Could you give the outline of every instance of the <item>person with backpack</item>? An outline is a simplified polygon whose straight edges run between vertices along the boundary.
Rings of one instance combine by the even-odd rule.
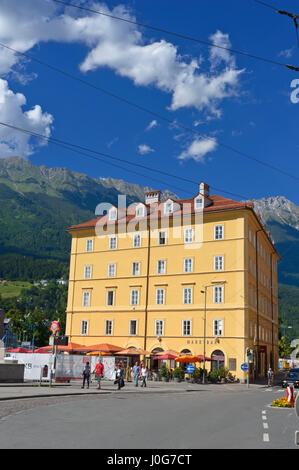
[[[101,379],[103,378],[104,374],[104,366],[100,358],[99,361],[96,365],[95,368],[95,373],[98,384],[98,385],[97,389],[101,389]]]

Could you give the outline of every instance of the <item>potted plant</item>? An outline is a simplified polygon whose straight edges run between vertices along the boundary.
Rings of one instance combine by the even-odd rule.
[[[201,374],[200,369],[196,368],[195,367],[193,374],[192,372],[191,377],[192,383],[198,383],[201,376]]]
[[[227,377],[229,372],[229,369],[227,368],[222,367],[218,369],[219,373],[219,377],[220,381],[225,383],[227,381]]]
[[[167,382],[169,377],[169,373],[167,368],[165,364],[162,364],[160,368],[160,377],[162,377],[162,381],[163,381]]]
[[[219,370],[217,369],[213,369],[215,370],[210,371],[209,375],[209,379],[211,383],[217,383],[219,379]]]
[[[173,371],[173,375],[175,382],[179,382],[181,381],[182,373],[182,368],[180,367],[176,367]]]

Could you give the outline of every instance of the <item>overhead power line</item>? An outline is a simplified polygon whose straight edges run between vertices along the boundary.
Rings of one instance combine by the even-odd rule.
[[[119,165],[99,158],[94,155],[91,155],[81,151],[83,150],[98,155],[100,155],[106,158],[122,162],[129,165],[142,168],[152,172],[156,173],[189,183],[196,185],[198,188],[198,181],[178,176],[165,171],[143,165],[102,152],[85,147],[63,140],[47,136],[27,129],[21,128],[5,122],[0,121],[0,125],[19,132],[35,137],[40,138],[54,144],[90,158],[124,169],[125,171],[158,181],[160,183],[165,184],[165,181],[159,180],[152,177],[123,167]],[[250,199],[246,196],[224,190],[211,185],[209,185],[211,189],[236,197],[240,198],[244,200]],[[174,188],[187,193],[189,192],[184,189],[176,187]],[[168,186],[175,186],[166,184]]]
[[[291,66],[293,65],[286,64],[270,59],[255,55],[245,51],[242,51],[227,47],[215,44],[214,43],[196,38],[154,26],[142,23],[125,18],[114,15],[101,11],[77,5],[59,0],[52,0],[53,2],[69,7],[75,8],[95,14],[104,16],[120,21],[127,23],[136,25],[143,28],[150,29],[162,33],[177,37],[183,39],[198,43],[206,46],[211,47],[217,48],[228,51],[234,54],[242,55],[253,59],[280,66],[285,67],[291,70],[295,71],[299,71],[299,67]]]
[[[70,79],[75,80],[93,89],[116,99],[137,109],[157,118],[171,125],[182,129],[205,140],[215,142],[214,138],[208,136],[190,127],[186,126],[175,120],[170,119],[163,115],[114,93],[108,90],[98,86],[88,81],[56,67],[41,60],[27,53],[21,52],[0,42],[0,46],[36,62]],[[218,140],[217,139],[216,144],[238,155],[260,164],[267,168],[299,181],[299,177],[288,172],[256,158],[245,152],[237,149]]]

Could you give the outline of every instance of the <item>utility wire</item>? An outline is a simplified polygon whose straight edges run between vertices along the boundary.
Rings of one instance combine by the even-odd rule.
[[[273,10],[280,14],[285,15],[291,18],[293,21],[295,27],[296,35],[298,45],[299,47],[299,40],[298,27],[298,23],[299,15],[288,12],[284,10],[278,9],[275,7],[269,4],[259,0],[254,0],[255,2],[260,4]],[[54,1],[56,0],[52,0]]]
[[[114,15],[109,14],[105,12],[84,7],[70,3],[65,2],[61,0],[51,0],[54,2],[66,6],[90,12],[96,14],[104,16],[117,20],[132,24],[145,28],[177,37],[201,44],[206,46],[213,47],[228,51],[232,53],[241,55],[255,59],[261,61],[268,63],[285,67],[295,71],[299,71],[299,67],[295,67],[291,65],[286,64],[270,59],[254,55],[247,52],[234,49],[214,44],[214,43],[189,36],[171,31],[160,28],[142,23],[138,22]]]
[[[123,162],[127,164],[140,167],[147,170],[180,180],[186,182],[193,184],[198,186],[198,181],[193,180],[181,177],[170,173],[133,162],[123,159],[101,152],[77,145],[64,140],[62,140],[40,134],[34,131],[22,128],[0,121],[0,125],[25,134],[35,137],[43,139],[49,142],[80,154],[103,162],[124,169],[128,172],[137,174],[138,176],[149,177],[147,175],[130,170],[123,167],[114,163],[108,162],[95,156],[84,153],[80,150],[83,150],[103,156],[103,157]],[[220,188],[215,187],[210,185],[211,189],[222,192],[226,194],[240,198],[244,200],[248,200],[250,199],[246,196],[226,191]],[[155,180],[160,183],[165,184],[165,181],[159,180]],[[184,189],[175,187],[175,188],[180,190],[186,192]]]
[[[198,136],[205,140],[215,142],[215,139],[199,132],[176,121],[168,118],[167,117],[127,99],[94,84],[88,81],[40,60],[29,54],[21,52],[0,42],[0,46],[20,55],[24,56],[54,71],[79,82],[116,99],[137,109],[164,121],[173,126],[178,127],[197,136]],[[272,165],[256,158],[248,154],[222,142],[217,139],[216,143],[224,148],[259,164],[292,178],[299,181],[299,177],[296,176]]]

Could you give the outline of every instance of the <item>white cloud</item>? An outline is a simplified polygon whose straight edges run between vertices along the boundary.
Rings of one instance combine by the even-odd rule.
[[[210,47],[210,55],[209,59],[212,65],[212,70],[223,62],[232,68],[236,67],[235,66],[235,58],[230,53],[227,49],[231,49],[231,43],[228,34],[225,34],[218,30],[214,34],[209,37],[210,41],[215,45],[220,47]]]
[[[42,109],[38,104],[26,111],[22,110],[26,103],[26,99],[24,95],[20,93],[15,93],[9,89],[7,80],[0,79],[0,121],[19,127],[42,134],[49,137],[51,132],[51,125],[53,121],[53,116],[47,113],[43,113]],[[0,157],[17,156],[21,156],[26,157],[32,154],[37,146],[46,145],[47,141],[43,139],[35,139],[30,136],[6,127],[0,125]]]
[[[148,154],[149,153],[154,152],[154,149],[153,149],[149,146],[146,144],[142,144],[138,146],[138,152],[142,155]]]
[[[213,65],[208,72],[201,72],[202,57],[187,59],[179,54],[177,46],[162,39],[158,41],[146,41],[135,25],[114,20],[104,16],[77,11],[71,8],[63,9],[52,3],[29,0],[22,2],[18,0],[1,0],[0,41],[24,52],[42,42],[50,41],[76,43],[84,43],[90,49],[80,66],[82,73],[103,67],[109,67],[119,75],[131,79],[137,86],[153,86],[171,95],[170,109],[175,110],[185,107],[193,107],[200,111],[206,111],[218,117],[221,116],[220,104],[223,99],[232,97],[238,93],[239,78],[243,71],[235,69],[234,60],[227,51],[211,48],[210,59]],[[120,5],[110,10],[105,4],[90,1],[92,8],[135,21],[127,6]],[[7,73],[20,60],[19,56],[0,49],[0,73]],[[218,30],[211,38],[216,44],[231,44],[227,35]],[[215,70],[215,63],[226,65],[223,70]]]
[[[215,150],[217,146],[217,140],[210,138],[212,139],[196,139],[190,144],[186,150],[185,150],[179,155],[178,159],[182,160],[191,159],[195,160],[197,162],[204,162],[204,157],[209,153]]]
[[[157,126],[158,125],[157,120],[152,120],[146,128],[146,131],[148,131]]]

